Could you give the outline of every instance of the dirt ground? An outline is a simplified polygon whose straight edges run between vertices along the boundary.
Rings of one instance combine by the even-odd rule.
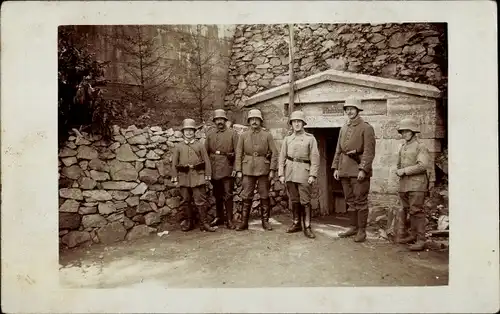
[[[272,217],[273,231],[263,231],[259,220],[253,220],[249,231],[238,232],[220,228],[214,233],[201,232],[197,229],[187,233],[176,230],[169,231],[167,235],[160,236],[154,234],[147,238],[107,246],[103,245],[60,251],[60,282],[66,288],[108,288],[140,286],[205,288],[220,287],[271,287],[380,286],[432,286],[448,284],[448,252],[425,251],[421,252],[409,252],[404,245],[397,245],[378,238],[371,232],[366,242],[359,244],[350,239],[338,238],[337,233],[345,229],[340,221],[333,225],[331,220],[313,221],[313,229],[316,233],[317,239],[308,239],[301,233],[290,234],[284,233],[291,219],[286,216]]]

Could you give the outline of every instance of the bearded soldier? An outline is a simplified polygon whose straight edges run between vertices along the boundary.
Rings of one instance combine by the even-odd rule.
[[[272,179],[277,168],[277,150],[271,133],[262,129],[262,125],[263,119],[260,110],[252,109],[248,115],[248,121],[250,128],[241,135],[238,141],[236,152],[235,170],[237,171],[237,177],[242,179],[242,191],[241,195],[243,203],[241,223],[237,226],[236,230],[239,231],[248,229],[248,221],[254,193],[254,189],[256,182],[260,198],[262,227],[266,230],[272,230],[269,220],[270,216],[270,203],[269,199],[270,179]]]
[[[409,212],[410,218],[411,230],[409,236],[402,239],[398,239],[398,243],[406,244],[416,241],[414,244],[409,246],[409,249],[413,251],[422,251],[425,247],[425,230],[426,220],[424,210],[423,211],[425,197],[429,189],[429,178],[428,173],[430,161],[429,152],[425,145],[416,137],[416,133],[420,132],[417,121],[411,118],[401,120],[398,131],[402,136],[405,142],[400,149],[399,153],[396,173],[400,178],[399,194],[405,217]]]
[[[199,211],[200,217],[200,230],[204,231],[215,232],[214,228],[210,226],[207,220],[207,215],[208,205],[206,197],[206,184],[211,180],[211,166],[209,158],[205,148],[200,142],[195,139],[195,133],[196,127],[194,119],[184,119],[182,127],[184,141],[177,144],[172,157],[172,182],[180,187],[181,201],[180,207],[185,215],[185,219],[181,226],[182,231],[188,231],[193,229],[193,212],[189,202],[193,199],[195,205]]]
[[[213,191],[216,201],[216,216],[210,226],[220,225],[224,223],[228,229],[234,229],[233,220],[233,194],[234,182],[233,178],[235,175],[233,168],[235,156],[235,151],[238,140],[238,135],[235,130],[227,127],[227,120],[226,112],[221,109],[216,109],[214,113],[213,121],[217,127],[214,131],[208,134],[205,142],[205,146],[210,158],[212,169],[212,179]],[[225,220],[224,217],[224,207],[226,211]]]
[[[341,128],[332,167],[334,171],[334,178],[341,181],[343,189],[345,200],[348,206],[348,211],[350,223],[350,228],[345,232],[339,234],[339,237],[350,237],[356,235],[354,242],[363,242],[366,238],[366,228],[368,216],[368,196],[370,188],[370,181],[372,174],[372,165],[375,153],[375,136],[373,127],[362,119],[358,113],[362,111],[360,99],[349,98],[345,102],[343,108],[349,119],[347,123]]]
[[[296,111],[290,115],[290,123],[293,129],[293,134],[285,137],[281,149],[279,159],[279,177],[281,182],[286,184],[288,195],[292,205],[293,224],[287,229],[287,233],[291,233],[301,231],[303,224],[305,236],[309,238],[316,238],[311,229],[311,186],[315,181],[318,173],[319,165],[319,155],[316,138],[313,135],[304,131],[304,127],[306,124],[304,112]]]

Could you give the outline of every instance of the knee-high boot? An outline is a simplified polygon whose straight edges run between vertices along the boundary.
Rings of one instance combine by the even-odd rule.
[[[181,230],[185,232],[192,230],[194,226],[194,220],[192,208],[189,204],[184,204],[182,207],[182,211],[184,214],[184,219],[181,223]]]
[[[207,220],[207,211],[208,209],[206,205],[201,205],[203,206],[198,206],[199,211],[200,215],[200,230],[202,231],[215,232],[216,230],[214,227],[210,226],[209,222]]]
[[[364,242],[366,239],[366,230],[368,215],[368,209],[363,209],[358,211],[358,230],[356,236],[354,240],[356,242]]]
[[[268,231],[272,230],[272,228],[269,222],[270,214],[270,203],[269,199],[261,199],[261,220],[263,229]]]
[[[348,230],[344,232],[341,232],[338,234],[340,238],[345,238],[353,236],[357,234],[358,228],[358,212],[356,211],[348,211],[349,221],[350,226]]]
[[[233,199],[231,198],[225,201],[226,218],[226,220],[225,224],[228,229],[235,229],[235,225],[233,223]]]
[[[248,225],[250,209],[252,204],[252,200],[250,199],[244,199],[242,205],[242,212],[241,221],[236,228],[236,231],[241,231],[246,230],[248,229]]]
[[[302,205],[304,210],[304,215],[303,219],[304,223],[304,235],[309,238],[315,238],[315,235],[312,230],[311,227],[312,208],[310,204],[305,204],[307,205]]]
[[[412,245],[408,246],[411,251],[422,251],[425,247],[425,243],[426,239],[425,236],[425,232],[426,220],[425,215],[422,211],[414,215],[411,215],[411,218],[414,222],[416,237],[416,242]]]
[[[292,214],[293,220],[292,225],[288,228],[286,232],[288,233],[292,233],[297,232],[302,230],[301,221],[301,212],[300,203],[296,202],[292,202]]]
[[[210,226],[216,226],[224,224],[224,214],[223,216],[224,210],[224,202],[222,198],[216,198],[216,215],[212,221],[210,222]]]

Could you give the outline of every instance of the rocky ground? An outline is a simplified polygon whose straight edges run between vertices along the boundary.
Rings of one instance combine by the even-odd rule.
[[[60,254],[60,281],[63,286],[75,288],[107,288],[141,286],[172,287],[254,287],[325,286],[397,286],[448,285],[448,250],[435,251],[409,252],[403,245],[396,245],[380,238],[376,233],[370,232],[367,242],[360,244],[355,243],[350,239],[340,239],[337,234],[344,229],[345,222],[337,220],[314,221],[314,228],[317,238],[313,240],[305,238],[302,233],[286,234],[285,230],[290,221],[290,217],[280,215],[272,218],[274,230],[270,232],[263,231],[258,220],[253,220],[249,231],[238,232],[220,228],[214,233],[203,233],[197,230],[187,233],[165,226],[164,233],[154,234],[149,237],[110,245],[97,244],[90,247],[82,247],[70,250],[62,250]]]

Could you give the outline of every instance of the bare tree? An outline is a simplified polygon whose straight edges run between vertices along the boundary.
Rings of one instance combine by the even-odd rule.
[[[169,86],[173,71],[171,67],[167,65],[163,57],[166,53],[166,49],[151,36],[148,32],[148,26],[134,25],[132,26],[121,26],[115,27],[114,31],[106,38],[111,39],[111,43],[124,54],[123,59],[120,63],[122,68],[128,75],[131,80],[132,84],[124,84],[120,90],[124,95],[126,99],[134,102],[149,103],[163,102],[166,99],[164,95]]]

